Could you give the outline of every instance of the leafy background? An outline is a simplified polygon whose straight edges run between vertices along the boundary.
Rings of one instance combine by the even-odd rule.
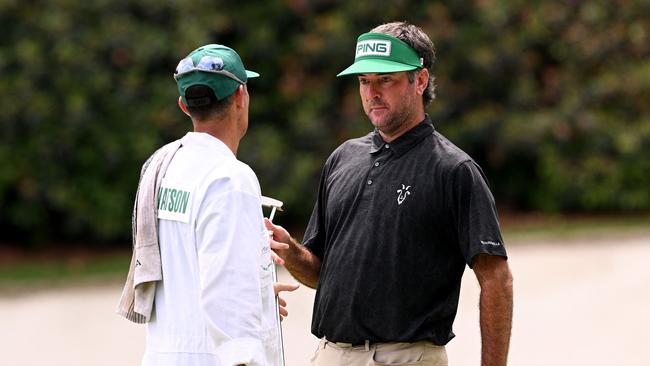
[[[402,19],[421,26],[436,44],[437,60],[432,73],[436,76],[437,98],[428,109],[437,129],[474,157],[485,170],[502,213],[641,214],[650,210],[650,1],[493,1],[313,1],[303,0],[233,1],[71,0],[30,1],[0,0],[0,242],[35,248],[82,241],[91,247],[129,243],[130,215],[139,169],[153,149],[190,131],[192,123],[176,108],[177,93],[172,73],[178,61],[196,47],[210,42],[229,45],[239,51],[247,67],[263,75],[249,83],[251,126],[239,149],[239,157],[258,173],[264,194],[284,200],[287,209],[280,219],[285,226],[303,228],[311,211],[321,167],[328,154],[342,141],[367,133],[371,126],[362,112],[355,78],[335,78],[336,73],[351,63],[356,36],[384,22]]]

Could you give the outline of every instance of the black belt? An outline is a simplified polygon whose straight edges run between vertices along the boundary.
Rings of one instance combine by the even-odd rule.
[[[366,340],[362,343],[357,343],[337,342],[330,341],[326,339],[324,340],[328,343],[329,343],[333,344],[340,348],[347,348],[366,347],[366,348],[375,343],[368,340]]]

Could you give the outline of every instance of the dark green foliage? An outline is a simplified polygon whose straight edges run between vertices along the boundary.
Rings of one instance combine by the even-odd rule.
[[[58,239],[90,239],[97,242],[129,239],[131,207],[140,166],[155,148],[184,134],[192,125],[176,107],[177,91],[171,75],[178,61],[198,45],[223,42],[239,51],[247,66],[263,76],[250,82],[251,114],[249,132],[241,144],[239,156],[258,173],[264,194],[284,200],[287,210],[277,219],[288,227],[303,228],[311,210],[321,166],[327,156],[341,141],[367,133],[371,128],[362,112],[355,78],[335,78],[336,73],[351,63],[357,35],[390,20],[407,20],[421,26],[436,44],[438,59],[434,66],[438,95],[429,109],[438,129],[475,157],[485,170],[499,204],[516,210],[573,211],[638,211],[650,209],[650,21],[649,1],[481,1],[469,2],[272,0],[264,2],[114,0],[84,1],[61,0],[41,1],[0,0],[0,126],[0,228],[2,241],[33,243]]]

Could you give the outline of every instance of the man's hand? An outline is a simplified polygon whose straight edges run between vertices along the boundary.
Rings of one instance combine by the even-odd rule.
[[[289,233],[282,226],[276,225],[266,218],[264,220],[265,225],[268,230],[270,238],[270,247],[272,250],[272,258],[277,264],[282,265],[288,270],[295,279],[311,288],[316,288],[320,274],[321,260],[308,249],[291,237]]]
[[[269,232],[270,242],[270,246],[272,250],[271,254],[274,262],[280,265],[284,265],[285,261],[284,261],[283,257],[286,257],[285,251],[291,246],[289,245],[291,238],[290,234],[281,226],[273,224],[268,218],[264,218],[264,222]]]
[[[287,304],[285,300],[279,297],[279,293],[284,291],[288,291],[290,292],[294,291],[299,288],[299,284],[289,284],[277,282],[273,284],[275,294],[278,298],[279,310],[281,320],[288,316],[288,312],[286,309]]]

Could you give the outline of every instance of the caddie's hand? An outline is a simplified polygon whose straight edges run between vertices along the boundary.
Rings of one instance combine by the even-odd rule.
[[[272,257],[275,262],[280,265],[284,264],[284,255],[289,248],[290,234],[281,226],[273,224],[267,217],[264,220],[266,227],[269,231],[270,242],[270,246],[272,250]]]
[[[295,283],[296,284],[292,284],[282,283],[277,282],[273,284],[275,294],[278,298],[279,312],[281,320],[288,316],[287,305],[286,301],[279,296],[279,292],[287,291],[292,292],[299,288],[299,284]]]

